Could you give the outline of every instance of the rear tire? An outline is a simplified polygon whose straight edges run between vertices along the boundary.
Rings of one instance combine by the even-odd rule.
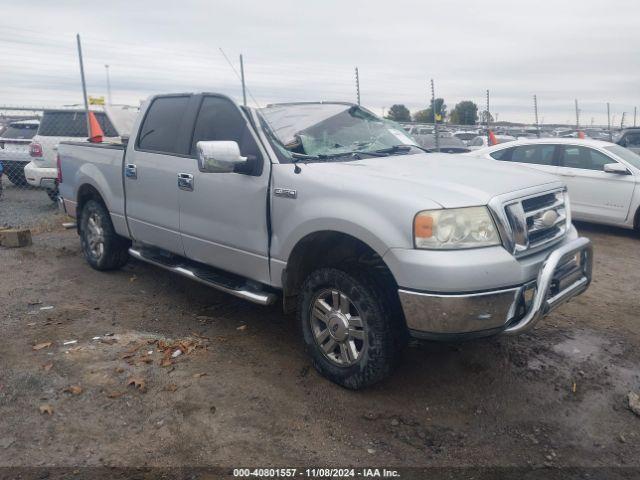
[[[29,185],[26,179],[24,172],[24,168],[20,165],[16,166],[12,165],[8,165],[10,166],[6,166],[6,174],[8,178],[15,186],[20,187],[28,187]]]
[[[92,199],[87,201],[82,210],[80,220],[80,235],[82,248],[85,258],[92,268],[101,271],[119,269],[127,263],[129,257],[128,252],[130,241],[116,234],[109,214],[106,208],[101,202]]]
[[[47,195],[51,201],[56,202],[57,202],[58,197],[59,193],[57,187],[54,189],[47,189],[45,190]]]
[[[377,383],[391,373],[396,362],[398,350],[397,333],[393,331],[398,325],[384,293],[366,274],[350,274],[334,268],[321,268],[311,273],[304,282],[299,296],[298,315],[306,347],[315,368],[324,376],[335,383],[349,389],[357,390]]]

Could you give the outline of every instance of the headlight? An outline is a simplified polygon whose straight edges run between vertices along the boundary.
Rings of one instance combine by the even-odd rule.
[[[492,246],[501,244],[500,238],[493,220],[487,208],[483,206],[454,209],[427,210],[418,213],[414,220],[414,240],[416,248],[429,249],[460,249]]]

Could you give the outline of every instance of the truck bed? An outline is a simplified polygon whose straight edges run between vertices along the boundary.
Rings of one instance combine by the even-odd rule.
[[[85,184],[92,185],[99,191],[103,193],[103,198],[111,215],[116,232],[124,236],[128,236],[125,218],[125,203],[123,181],[123,166],[126,145],[122,143],[102,143],[98,144],[85,142],[61,142],[58,151],[62,174],[62,182],[59,186],[60,195],[67,201],[76,202],[78,198],[78,188]]]

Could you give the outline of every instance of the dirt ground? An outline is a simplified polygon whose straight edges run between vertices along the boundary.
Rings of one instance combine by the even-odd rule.
[[[278,309],[255,306],[145,264],[131,261],[123,270],[111,273],[94,272],[83,260],[75,230],[59,230],[35,234],[33,247],[0,250],[0,313],[2,337],[0,373],[0,466],[374,466],[640,466],[640,418],[628,408],[627,393],[640,390],[640,299],[640,239],[624,231],[579,224],[580,231],[594,240],[596,258],[594,281],[589,291],[544,319],[534,331],[519,337],[500,337],[454,344],[411,343],[397,372],[388,380],[363,392],[346,391],[317,375],[304,353],[295,320],[282,315]],[[173,359],[169,357],[177,347],[185,353]]]

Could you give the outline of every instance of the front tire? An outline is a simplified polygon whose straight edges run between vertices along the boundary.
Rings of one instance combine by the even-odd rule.
[[[298,314],[305,344],[314,366],[323,376],[344,387],[355,390],[369,386],[383,379],[391,373],[398,353],[397,332],[393,331],[396,322],[386,300],[388,296],[364,275],[352,275],[334,268],[322,268],[311,273],[304,282],[299,297]]]
[[[82,249],[85,257],[90,266],[99,271],[118,269],[125,265],[128,260],[128,249],[130,244],[128,240],[116,234],[108,211],[101,202],[89,199],[83,207],[80,220],[80,234]]]

